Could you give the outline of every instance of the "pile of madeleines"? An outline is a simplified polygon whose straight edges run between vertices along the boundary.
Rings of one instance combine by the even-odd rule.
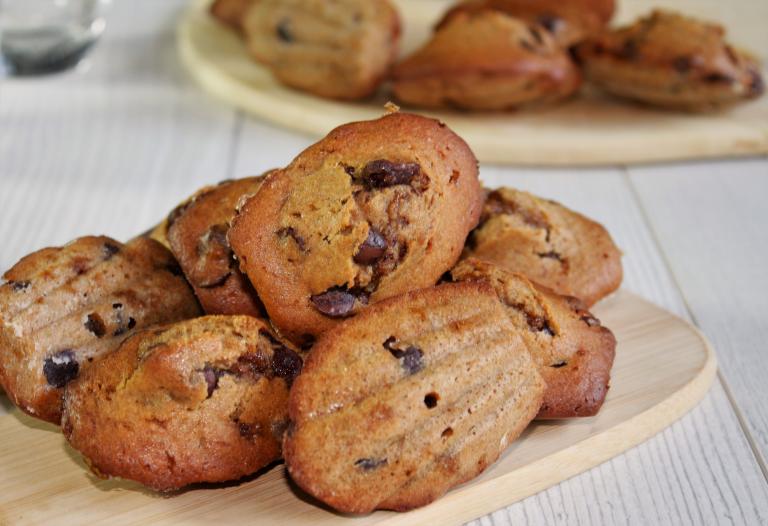
[[[477,160],[465,142],[440,121],[393,110],[379,119],[342,125],[298,155],[287,167],[202,189],[172,211],[159,227],[126,243],[102,236],[82,237],[62,247],[46,248],[24,257],[5,274],[0,290],[0,382],[13,403],[30,415],[56,424],[97,475],[131,479],[159,491],[172,491],[195,483],[239,480],[283,458],[292,479],[309,494],[342,512],[365,513],[377,509],[406,510],[426,504],[490,466],[533,420],[595,416],[606,398],[616,339],[587,309],[621,285],[621,255],[603,226],[559,204],[510,188],[485,190],[479,181]]]
[[[214,0],[210,14],[243,37],[250,55],[271,70],[276,79],[287,86],[325,97],[353,101],[371,96],[384,83],[401,104],[422,108],[452,108],[466,110],[506,110],[561,101],[578,93],[584,76],[595,87],[614,96],[664,108],[692,111],[711,110],[760,96],[765,88],[758,59],[726,43],[724,27],[660,9],[625,27],[609,28],[615,9],[615,0],[466,0],[458,2],[439,20],[429,41],[409,56],[397,61],[401,19],[389,0]]]

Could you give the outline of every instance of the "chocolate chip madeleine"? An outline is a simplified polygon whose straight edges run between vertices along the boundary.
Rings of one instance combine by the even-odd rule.
[[[393,91],[399,101],[419,107],[434,108],[444,107],[474,110],[508,110],[534,104],[541,104],[560,100],[574,93],[580,85],[581,75],[567,52],[560,47],[545,30],[495,10],[458,13],[436,32],[427,44],[395,66],[393,73]]]
[[[466,0],[457,4],[447,12],[437,26],[439,28],[445,25],[455,16],[463,12],[470,13],[485,10],[496,10],[517,18],[531,24],[536,24],[548,31],[561,46],[569,47],[602,30],[614,15],[615,0]]]
[[[280,458],[282,436],[287,424],[287,404],[289,387],[303,365],[300,355],[273,335],[264,321],[245,316],[208,316],[140,331],[124,342],[119,349],[85,371],[78,380],[67,386],[64,401],[63,431],[70,444],[81,452],[97,474],[128,478],[160,491],[174,490],[193,483],[235,480],[250,474]]]
[[[669,11],[657,10],[633,24],[594,37],[579,46],[577,52],[586,76],[592,83],[611,94],[662,107],[687,110],[706,110],[760,96],[764,91],[764,83],[759,62],[747,54],[734,48],[725,41],[725,32],[722,26],[701,21]]]
[[[396,113],[374,120],[343,125],[299,155],[288,167],[268,175],[260,190],[239,209],[228,236],[241,266],[257,290],[275,327],[295,342],[305,342],[337,324],[339,319],[359,313],[367,305],[413,289],[433,285],[457,260],[468,232],[476,225],[482,205],[482,190],[479,184],[476,159],[463,140],[438,121],[414,115]]]
[[[240,271],[234,259],[227,237],[230,222],[234,216],[238,203],[257,192],[265,176],[259,176],[223,182],[216,186],[205,188],[174,210],[167,221],[167,238],[171,248],[206,313],[211,314],[242,314],[256,316],[264,316],[263,306],[255,290],[246,277]]]
[[[399,16],[388,0],[259,0],[248,9],[243,25],[248,48],[252,56],[271,70],[276,79],[285,85],[324,97],[351,100],[367,97],[375,91],[396,57],[400,32]]]
[[[606,328],[574,298],[561,296],[531,282],[523,274],[507,271],[496,265],[473,258],[469,258],[460,262],[450,273],[454,281],[476,281],[490,284],[504,305],[509,318],[522,336],[547,386],[537,418],[560,418],[592,416],[598,412],[604,401],[609,385],[611,369],[615,354],[616,341],[611,331]]]
[[[563,295],[579,298],[587,308],[619,287],[622,279],[621,253],[603,226],[555,202],[539,198],[531,194],[510,188],[500,188],[489,193],[483,211],[480,224],[468,239],[465,255],[492,262],[508,270],[522,273],[531,280]]]
[[[43,249],[23,258],[3,276],[6,281],[0,288],[0,382],[11,399],[19,408],[31,415],[56,424],[60,422],[62,388],[89,368],[95,360],[112,351],[132,332],[154,324],[190,318],[200,314],[199,306],[170,252],[154,240],[139,238],[125,245],[107,237],[82,237],[63,247]]]
[[[480,474],[515,440],[539,410],[545,385],[521,338],[492,289],[486,284],[461,282],[415,291],[381,302],[323,334],[311,352],[291,392],[289,403],[290,424],[284,440],[285,463],[293,480],[308,493],[343,512],[367,513],[375,509],[407,510],[430,503],[451,488]]]

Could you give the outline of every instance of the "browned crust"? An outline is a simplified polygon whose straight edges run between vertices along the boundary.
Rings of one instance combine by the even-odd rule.
[[[722,26],[687,17],[671,11],[656,10],[630,25],[597,35],[578,46],[576,52],[590,81],[612,94],[663,107],[701,111],[742,100],[759,97],[765,90],[759,62],[747,53],[733,48],[725,39],[725,31]]]
[[[488,193],[480,226],[470,235],[464,257],[474,257],[494,263],[510,271],[522,273],[532,281],[545,286],[562,295],[578,297],[587,308],[619,288],[623,278],[621,253],[608,232],[602,225],[558,203],[511,188],[503,187]]]
[[[474,12],[457,14],[424,46],[395,66],[393,73],[393,90],[398,99],[406,103],[427,107],[455,106],[468,109],[511,109],[524,105],[558,100],[573,94],[580,85],[581,75],[566,52],[558,46],[544,30],[494,10],[481,10]]]
[[[117,476],[133,480],[159,491],[175,490],[193,483],[235,480],[255,472],[280,457],[282,434],[287,421],[288,380],[275,374],[252,370],[251,366],[274,368],[276,340],[263,320],[244,316],[208,316],[188,321],[141,331],[67,387],[64,402],[63,433],[72,446],[83,454],[90,467],[101,476]],[[210,384],[205,372],[207,368],[212,376]],[[259,357],[244,362],[243,356]]]
[[[248,8],[257,0],[215,0],[211,5],[209,9],[210,14],[221,23],[241,34],[243,30],[242,23]]]
[[[609,329],[601,325],[598,319],[585,309],[582,302],[575,298],[561,296],[542,286],[531,282],[521,274],[507,271],[497,265],[469,257],[462,261],[452,271],[453,278],[460,281],[477,281],[489,283],[496,291],[500,299],[507,307],[510,317],[520,331],[547,385],[538,419],[549,419],[593,416],[598,412],[604,401],[609,386],[611,369],[615,355],[616,339]],[[533,321],[520,316],[521,312],[526,312]],[[548,331],[540,331],[544,326]]]
[[[487,285],[478,283],[453,283],[415,291],[377,303],[356,317],[343,322],[320,338],[307,359],[304,370],[293,387],[289,402],[290,428],[283,441],[286,464],[293,480],[307,492],[342,512],[367,513],[375,509],[409,510],[432,502],[454,486],[475,477],[496,460],[507,444],[519,435],[538,410],[544,385],[537,377],[535,367],[521,341],[517,338],[493,292]],[[354,361],[349,345],[361,350],[373,342],[375,347],[394,331],[402,338],[421,324],[428,334],[442,326],[436,320],[445,315],[448,333],[479,330],[484,336],[506,334],[505,345],[489,337],[486,356],[494,355],[484,366],[498,373],[507,366],[519,367],[513,389],[515,398],[506,398],[495,391],[509,389],[508,378],[494,385],[493,394],[484,385],[480,395],[489,405],[478,405],[474,413],[460,404],[424,420],[426,426],[435,421],[438,439],[422,457],[418,449],[390,459],[382,472],[351,484],[347,480],[335,478],[321,458],[332,455],[337,466],[355,458],[358,452],[349,452],[338,434],[349,428],[360,434],[357,442],[367,449],[375,441],[389,442],[388,431],[378,434],[382,426],[403,424],[398,411],[406,418],[418,417],[419,407],[411,408],[406,391],[410,379],[418,382],[417,375],[404,377],[397,408],[390,406],[386,387],[378,384],[399,377],[397,372],[389,369],[386,350],[381,364],[370,354],[371,364]],[[323,437],[315,437],[308,427],[324,418],[332,418],[348,404],[354,412],[360,406],[358,389],[380,395],[371,414],[361,413],[357,424],[346,423],[341,430],[322,423]],[[455,364],[456,371],[444,372],[449,385],[463,385],[462,374],[472,370],[462,360],[471,360],[476,348],[473,343],[448,335],[452,343],[465,346],[457,356],[468,356]],[[436,372],[429,385],[450,399],[450,390]],[[423,349],[427,372],[432,354],[446,351],[440,343]],[[443,442],[447,430],[458,442],[456,446]],[[342,374],[346,378],[344,390],[334,388]],[[413,387],[417,404],[421,405],[421,387]],[[463,393],[478,381],[476,377],[458,390]],[[512,408],[518,417],[511,422],[505,411]],[[409,455],[416,455],[418,466],[410,464]],[[500,428],[500,421],[510,424],[510,428]],[[444,425],[455,426],[455,435],[452,426],[440,433]],[[491,414],[506,415],[488,419]],[[447,416],[449,425],[440,421]],[[466,417],[465,428],[459,422]]]
[[[5,283],[0,286],[0,381],[11,400],[23,411],[33,416],[56,424],[60,423],[62,387],[49,384],[45,371],[55,356],[66,352],[77,368],[56,380],[65,383],[89,368],[93,361],[112,351],[128,336],[140,328],[157,323],[193,317],[201,313],[198,304],[186,282],[180,275],[171,252],[153,239],[138,238],[125,245],[105,236],[85,236],[62,247],[45,248],[26,256],[4,274]],[[96,325],[88,326],[92,316]]]
[[[278,248],[277,230],[282,207],[295,186],[301,184],[305,176],[331,163],[335,165],[362,159],[394,158],[399,162],[410,161],[420,162],[432,177],[430,190],[436,203],[433,216],[423,220],[431,222],[431,246],[417,268],[410,266],[407,273],[400,266],[387,276],[387,281],[371,297],[372,302],[411,290],[434,284],[441,275],[455,263],[468,232],[478,220],[482,197],[482,192],[477,177],[476,159],[464,141],[438,121],[410,114],[394,113],[375,120],[346,124],[330,132],[328,136],[303,152],[287,167],[268,176],[258,193],[247,201],[233,221],[229,236],[230,242],[238,257],[241,269],[247,274],[263,301],[272,321],[281,332],[294,341],[302,341],[307,334],[316,336],[337,324],[338,320],[321,315],[310,303],[311,291],[301,275],[301,263],[287,261]],[[454,174],[461,174],[452,181]]]
[[[530,23],[540,25],[551,32],[561,46],[568,47],[601,30],[611,19],[615,10],[615,0],[581,0],[565,2],[561,0],[467,0],[457,4],[446,12],[435,28],[440,29],[461,13],[475,13],[485,10],[495,10]]]
[[[266,314],[255,290],[237,266],[226,240],[226,234],[239,202],[258,191],[264,176],[259,176],[223,182],[216,186],[203,189],[171,213],[166,234],[171,248],[206,313],[211,314],[238,314],[262,317]]]

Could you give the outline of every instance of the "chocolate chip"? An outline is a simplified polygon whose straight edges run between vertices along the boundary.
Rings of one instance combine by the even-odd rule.
[[[555,368],[559,368],[563,367],[567,365],[567,362],[565,361],[561,361],[551,365],[550,367]]]
[[[537,316],[526,313],[526,320],[531,330],[535,332],[543,332],[551,336],[555,335],[554,331],[549,324],[548,320],[542,316]]]
[[[382,344],[396,359],[401,360],[401,365],[408,374],[414,374],[423,369],[424,365],[422,359],[423,355],[423,351],[417,347],[409,345],[404,349],[396,348],[396,338],[391,336]]]
[[[134,328],[136,325],[136,321],[133,317],[129,317],[129,321],[128,322],[127,327],[129,330]]]
[[[344,165],[344,170],[350,177],[354,177],[356,171],[354,167],[352,166],[350,166]]]
[[[438,394],[434,392],[429,392],[424,398],[424,402],[425,406],[429,409],[436,407],[439,399],[440,398]]]
[[[549,14],[543,14],[536,17],[536,22],[552,34],[559,30],[559,27],[562,21],[559,17]]]
[[[112,306],[113,309],[121,309],[123,308],[123,304],[121,303],[113,303]]]
[[[209,365],[206,365],[202,372],[207,385],[207,398],[210,398],[215,390],[218,388],[218,383],[219,377],[223,374],[218,370]]]
[[[357,297],[344,287],[334,287],[320,294],[311,296],[310,300],[315,308],[324,315],[331,317],[344,317],[351,314]]]
[[[758,96],[762,94],[765,90],[765,84],[763,79],[761,75],[758,71],[754,70],[750,70],[749,72],[751,79],[749,87],[751,96]]]
[[[199,239],[196,248],[198,259],[194,269],[190,274],[195,285],[204,288],[213,288],[221,285],[230,277],[233,261],[232,252],[227,237],[229,227],[225,224],[214,224]]]
[[[273,350],[272,365],[273,374],[277,377],[284,378],[289,387],[295,378],[300,374],[303,364],[301,357],[296,353],[287,347],[281,346]]]
[[[373,470],[378,468],[383,465],[387,464],[387,458],[380,459],[372,458],[362,458],[355,461],[354,465],[360,469],[367,471]]]
[[[718,83],[725,83],[729,84],[733,82],[733,78],[727,75],[720,73],[714,72],[716,73],[711,73],[703,77],[704,82],[715,84]]]
[[[247,376],[255,379],[270,371],[270,362],[267,356],[259,351],[246,353],[238,357],[237,363],[233,365],[229,372],[237,376]]]
[[[85,328],[99,338],[103,337],[106,333],[106,327],[104,322],[100,316],[96,313],[88,314],[86,322],[84,324]]]
[[[9,281],[8,284],[14,292],[19,292],[25,290],[30,286],[31,282],[27,280],[21,281]]]
[[[636,60],[639,56],[639,47],[636,41],[632,39],[628,39],[630,40],[625,41],[621,49],[618,53],[619,57],[626,60]]]
[[[79,372],[79,364],[76,360],[73,350],[63,350],[44,360],[43,372],[49,385],[56,388],[62,388],[69,382],[77,377]]]
[[[691,58],[687,56],[681,56],[676,58],[675,58],[672,64],[674,69],[678,72],[682,74],[686,73],[690,70],[692,65]]]
[[[291,43],[295,40],[289,28],[291,22],[287,19],[282,19],[278,24],[276,28],[276,32],[279,39],[283,42],[287,43]]]
[[[112,258],[116,254],[120,251],[120,248],[116,245],[112,243],[106,242],[103,246],[102,250],[104,255],[104,260],[108,260]]]
[[[387,243],[384,237],[374,229],[370,228],[366,239],[360,246],[353,259],[357,263],[363,265],[369,265],[373,263],[383,256],[387,248]]]
[[[302,252],[306,252],[306,243],[303,237],[292,227],[285,227],[276,231],[276,235],[281,238],[285,238],[288,237],[292,238]]]
[[[582,316],[581,315],[580,320],[583,321],[587,326],[591,327],[600,326],[601,324],[600,320],[596,318],[590,314],[586,314]]]
[[[386,160],[375,160],[370,162],[363,168],[362,177],[371,188],[384,188],[393,186],[410,184],[413,178],[420,174],[420,166],[415,163],[396,163]]]

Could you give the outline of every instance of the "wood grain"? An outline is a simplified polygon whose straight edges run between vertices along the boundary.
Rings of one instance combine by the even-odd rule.
[[[586,89],[582,96],[552,108],[514,113],[425,112],[444,121],[466,140],[481,161],[523,165],[580,165],[616,164],[768,153],[768,96],[721,112],[706,114],[690,114],[655,110],[615,100]],[[283,87],[273,79],[269,71],[249,58],[241,40],[210,17],[207,10],[211,0],[195,0],[183,17],[178,30],[178,43],[180,54],[187,68],[200,85],[214,96],[236,107],[280,125],[318,136],[345,122],[370,119],[382,114],[386,94],[371,101],[353,104],[328,100]],[[425,1],[399,0],[398,6],[405,21],[406,34],[403,47],[406,53],[426,39],[434,23],[448,4],[443,1]],[[746,19],[756,15],[757,8],[744,1],[744,9],[730,9]]]
[[[596,313],[615,332],[618,343],[611,388],[600,414],[593,418],[535,423],[507,450],[500,460],[478,478],[452,491],[435,504],[407,514],[380,512],[354,519],[355,524],[401,524],[424,523],[457,524],[534,493],[596,465],[653,436],[699,402],[711,385],[716,369],[714,354],[705,339],[690,325],[630,293],[621,292],[599,306]],[[268,523],[279,519],[295,524],[333,524],[347,521],[310,501],[290,486],[281,465],[244,484],[187,491],[169,498],[160,498],[127,481],[99,480],[85,473],[79,456],[70,450],[56,430],[17,413],[0,418],[0,442],[7,445],[0,453],[0,500],[5,520],[44,524],[58,519],[63,504],[78,506],[67,518],[67,524],[106,522],[113,524],[136,522],[206,524],[215,521],[236,522],[237,518],[247,516],[252,523]]]
[[[754,440],[755,452],[765,472],[768,455],[768,386],[764,373],[768,368],[768,355],[765,351],[765,342],[768,338],[768,275],[764,256],[768,253],[768,206],[768,163],[764,159],[740,162],[736,164],[714,163],[696,165],[697,183],[686,175],[691,170],[676,166],[656,167],[630,171],[631,179],[695,321],[715,341],[723,363],[722,372]]]

